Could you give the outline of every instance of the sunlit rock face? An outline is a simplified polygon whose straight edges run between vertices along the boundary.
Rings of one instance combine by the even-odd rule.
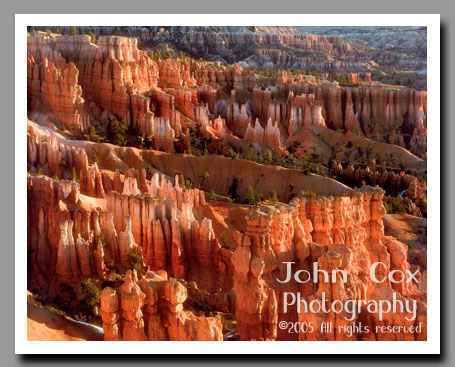
[[[390,289],[387,299],[392,291],[399,292],[399,296],[418,300],[419,314],[416,324],[426,317],[425,309],[426,293],[420,291],[415,283],[392,283],[388,279],[379,284],[372,281],[369,274],[371,265],[379,260],[386,266],[385,273],[395,270],[405,272],[411,268],[407,260],[407,246],[393,238],[384,235],[382,219],[386,212],[382,203],[383,190],[372,188],[368,190],[359,190],[349,197],[331,198],[295,199],[288,205],[272,209],[258,209],[247,216],[247,229],[244,234],[237,232],[234,237],[238,245],[231,259],[234,265],[234,287],[237,299],[242,298],[243,302],[237,302],[236,310],[239,337],[243,340],[383,340],[386,336],[373,332],[363,335],[358,333],[348,337],[346,333],[325,333],[320,331],[313,333],[291,333],[278,327],[278,321],[313,323],[316,330],[322,321],[337,321],[337,326],[343,322],[349,326],[367,317],[374,324],[378,324],[377,315],[360,314],[348,323],[342,316],[333,312],[326,313],[298,312],[295,304],[284,312],[283,300],[285,292],[298,293],[309,302],[313,299],[320,303],[323,294],[329,303],[348,300],[367,301],[384,293],[383,289]],[[315,263],[329,274],[334,270],[345,270],[348,279],[345,283],[338,277],[334,283],[325,281],[320,274],[318,284],[313,277],[310,282],[298,283],[294,278],[284,283],[288,262],[292,264],[292,275],[299,269],[311,272]],[[425,337],[426,333],[417,335],[396,334],[397,341]],[[408,324],[403,313],[400,325]]]
[[[88,35],[66,36],[31,31],[27,38],[28,119],[27,124],[27,233],[29,287],[50,301],[61,298],[65,287],[79,288],[82,282],[90,278],[101,291],[101,313],[106,340],[224,340],[220,317],[197,316],[191,309],[235,314],[236,335],[242,340],[389,340],[386,335],[375,331],[376,326],[392,324],[411,326],[423,323],[423,332],[395,334],[395,340],[426,340],[426,274],[408,262],[408,246],[383,232],[384,204],[399,196],[410,200],[414,215],[422,215],[415,202],[426,202],[426,184],[415,171],[399,168],[398,160],[389,167],[369,157],[362,165],[331,157],[340,141],[339,150],[364,148],[358,141],[396,148],[404,158],[425,164],[427,117],[426,92],[374,82],[370,74],[349,72],[349,86],[308,75],[294,75],[288,70],[275,70],[274,76],[264,76],[242,64],[226,65],[183,57],[160,59],[139,48],[158,35],[144,27],[138,44],[135,27],[127,27],[125,36],[106,35],[96,28],[96,45]],[[308,52],[347,53],[355,52],[342,38],[276,32],[266,36],[265,30],[236,32],[228,27],[219,27],[220,33],[183,32],[179,38],[184,45],[199,45],[202,51],[209,44],[226,60],[233,56],[233,45],[251,45],[255,42],[292,45]],[[348,321],[345,314],[304,312],[293,305],[284,313],[284,294],[300,292],[302,299],[321,303],[324,294],[329,305],[348,300],[360,301],[401,299],[417,302],[416,320],[409,322],[405,311],[379,319],[377,315],[364,309]],[[293,141],[314,140],[327,151],[327,178],[285,164],[307,151],[291,151]],[[279,327],[279,321],[313,323],[317,329],[326,320],[348,328],[360,322],[372,328],[370,333],[291,333]],[[295,281],[278,282],[287,275],[287,263],[292,263],[291,274],[300,270],[311,271],[315,263],[323,272],[346,271],[346,281],[337,276],[334,282]],[[316,57],[291,57],[277,49],[258,49],[252,60],[265,65],[313,64]],[[372,282],[368,271],[376,261],[384,264],[383,272],[416,272],[417,283]],[[124,122],[129,134],[124,144],[114,142],[111,129],[116,122]],[[245,159],[250,150],[261,158],[267,151],[283,166]],[[263,194],[257,206],[246,206],[246,191],[250,185],[256,194]],[[356,70],[364,61],[354,59],[337,62],[336,67]],[[92,131],[101,138],[89,141],[74,137]],[[329,67],[325,61],[317,60],[320,67]],[[277,203],[267,196],[275,191]]]
[[[139,280],[135,271],[127,271],[124,282],[118,289],[104,288],[101,297],[101,309],[103,321],[103,328],[105,333],[104,340],[109,341],[163,341],[167,340],[174,341],[223,341],[221,322],[219,318],[198,316],[188,311],[183,311],[183,304],[187,298],[187,288],[174,278],[168,278],[165,271],[147,273],[145,277]]]
[[[426,92],[388,86],[372,81],[370,76],[349,75],[353,87],[341,87],[335,82],[324,81],[319,85],[313,77],[305,78],[293,76],[290,72],[280,71],[275,79],[259,76],[238,66],[218,68],[192,63],[184,59],[153,60],[143,51],[138,49],[136,39],[116,36],[100,36],[97,45],[91,43],[89,35],[71,36],[50,35],[40,32],[33,32],[28,34],[28,114],[58,119],[69,128],[76,126],[85,129],[97,121],[107,124],[116,119],[137,127],[140,133],[150,137],[156,136],[155,148],[173,152],[174,134],[185,131],[180,115],[195,121],[203,124],[219,116],[226,119],[228,129],[226,133],[258,143],[276,151],[282,151],[285,140],[284,130],[290,138],[302,127],[318,126],[365,136],[371,139],[404,147],[419,157],[426,158]],[[319,50],[331,50],[329,39],[318,38],[312,46]],[[227,87],[231,94],[230,100],[218,99],[219,92]],[[246,93],[250,96],[246,104],[235,100]],[[269,85],[263,89],[258,84]],[[323,46],[316,46],[321,41]]]

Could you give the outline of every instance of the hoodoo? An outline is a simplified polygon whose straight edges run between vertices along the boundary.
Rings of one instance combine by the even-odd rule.
[[[415,233],[426,234],[426,208],[427,96],[420,72],[427,69],[422,49],[411,42],[405,28],[399,38],[391,26],[386,50],[377,36],[367,48],[355,31],[336,35],[305,32],[296,27],[37,27],[27,34],[27,287],[37,304],[80,321],[102,325],[105,341],[340,340],[427,340],[426,303],[427,245]],[[405,305],[395,312],[374,305]],[[423,30],[415,29],[412,37],[421,39]]]

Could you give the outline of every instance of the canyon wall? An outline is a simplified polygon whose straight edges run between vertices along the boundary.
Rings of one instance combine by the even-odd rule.
[[[155,138],[155,148],[173,152],[175,135],[186,131],[188,124],[198,125],[221,118],[226,120],[227,134],[279,151],[285,151],[286,141],[304,127],[314,126],[362,135],[373,140],[402,146],[418,157],[426,158],[426,92],[383,85],[369,80],[361,81],[356,73],[351,78],[359,85],[351,87],[341,87],[335,82],[317,82],[313,76],[294,76],[289,71],[280,71],[275,78],[261,76],[238,65],[218,67],[186,58],[180,59],[152,60],[145,51],[139,50],[135,39],[115,36],[100,36],[98,45],[91,43],[88,35],[70,36],[49,35],[39,32],[28,34],[28,109],[30,117],[50,114],[69,128],[76,126],[83,129],[94,123],[106,126],[116,119],[137,127],[140,134]]]
[[[407,246],[383,233],[383,190],[367,186],[355,191],[333,179],[297,170],[240,160],[236,154],[254,146],[260,153],[265,147],[286,161],[290,140],[302,131],[347,133],[403,147],[418,157],[426,158],[427,111],[426,92],[384,85],[356,73],[350,75],[351,87],[282,70],[274,77],[267,77],[239,65],[225,66],[184,57],[173,59],[153,59],[133,38],[100,35],[96,45],[88,35],[64,36],[31,31],[27,38],[28,116],[46,127],[27,121],[27,218],[29,287],[46,299],[55,300],[65,285],[77,287],[85,279],[93,279],[102,291],[101,308],[106,340],[223,340],[220,319],[200,317],[182,309],[192,302],[227,313],[235,311],[238,337],[244,340],[385,340],[388,336],[374,331],[377,325],[425,325],[421,333],[395,334],[397,340],[426,340],[426,291],[416,283],[371,282],[368,270],[375,261],[384,263],[384,272],[412,270],[407,260]],[[351,54],[350,45],[337,37],[254,32],[237,33],[225,28],[222,34],[190,32],[181,35],[184,43],[213,47],[226,57],[233,56],[231,44],[291,44],[308,51]],[[417,301],[417,318],[408,323],[405,310],[383,320],[364,308],[349,321],[346,314],[315,314],[292,307],[284,313],[284,294],[300,292],[302,299],[321,303],[325,294],[330,305],[345,300],[361,301],[402,299]],[[334,162],[330,173],[354,186],[379,184],[392,196],[405,191],[411,201],[426,200],[426,185],[413,175],[367,167],[357,169]],[[360,323],[372,327],[369,333],[291,333],[278,327],[280,322],[311,322],[319,328],[323,321],[334,321],[337,326],[350,327]],[[143,140],[150,142],[148,149],[109,145],[108,131],[116,120],[122,121]],[[347,271],[347,281],[340,277],[328,284],[323,276],[312,276],[307,283],[277,281],[286,277],[286,262],[292,263],[292,275],[299,270],[312,271],[314,263],[323,271]],[[247,207],[239,203],[250,185],[259,194],[275,193],[282,204]],[[73,140],[75,130],[84,130],[95,126],[104,140],[103,144]],[[305,62],[268,49],[256,55],[276,63]],[[204,144],[236,148],[231,159],[203,151]],[[355,57],[342,61],[352,69],[366,61]],[[131,269],[135,264],[144,270],[144,279]],[[203,183],[212,190],[206,199]],[[192,155],[192,143],[199,151]],[[412,268],[420,278],[419,268]],[[154,30],[152,38],[162,31]]]
[[[367,137],[376,141],[399,145],[409,150],[414,154],[420,157],[426,157],[426,92],[388,87],[376,82],[370,86],[348,87],[339,87],[337,83],[324,82],[321,86],[306,80],[294,79],[290,77],[286,83],[279,83],[274,87],[270,87],[265,89],[255,88],[252,95],[252,117],[257,116],[261,119],[265,120],[271,117],[282,123],[291,138],[301,127],[316,126],[326,126],[336,131],[349,132]]]
[[[302,340],[343,340],[345,334],[308,333],[292,334],[278,328],[278,321],[322,322],[315,314],[298,312],[294,306],[286,312],[282,311],[284,292],[300,292],[305,299],[319,301],[324,293],[329,296],[329,302],[352,300],[392,299],[394,291],[403,299],[416,299],[418,307],[417,322],[422,322],[426,328],[426,294],[414,283],[391,283],[388,279],[379,284],[371,281],[368,272],[372,262],[380,261],[386,265],[385,273],[396,269],[405,272],[411,268],[407,260],[407,246],[392,237],[384,235],[382,220],[385,210],[382,204],[383,190],[364,187],[348,197],[295,199],[288,205],[252,209],[246,217],[247,226],[244,233],[235,232],[233,237],[237,246],[234,252],[220,246],[214,235],[210,220],[204,219],[200,224],[191,213],[192,202],[184,200],[180,213],[177,200],[166,201],[140,194],[125,185],[123,195],[110,190],[106,196],[106,209],[86,208],[77,183],[64,180],[57,181],[44,177],[28,177],[28,215],[29,265],[33,270],[33,281],[50,296],[57,295],[60,284],[76,284],[86,278],[110,279],[108,274],[113,263],[120,269],[128,269],[128,254],[132,252],[143,254],[147,268],[158,271],[166,270],[175,277],[182,278],[208,293],[206,300],[221,308],[235,305],[232,301],[216,295],[228,294],[232,286],[236,300],[237,333],[242,340],[292,340],[298,337]],[[115,307],[102,307],[103,319],[108,319],[109,340],[144,340],[163,340],[187,340],[186,331],[172,335],[169,328],[159,336],[150,336],[151,330],[144,335],[144,319],[156,326],[156,301],[150,301],[150,318],[129,317],[127,308],[120,312],[128,322],[118,324]],[[328,272],[341,269],[347,271],[347,281],[327,284],[321,276],[319,283],[310,282],[299,284],[293,280],[285,284],[278,283],[286,277],[285,262],[293,262],[292,271],[300,269],[311,271],[314,262]],[[375,314],[361,311],[348,326],[360,321],[372,326],[382,324]],[[351,340],[381,340],[387,336],[374,333],[354,334]],[[425,333],[413,335],[397,335],[398,340],[425,340]],[[125,293],[138,293],[138,287],[126,277]],[[342,325],[342,315],[326,314],[325,320],[338,320],[337,325]],[[138,281],[140,290],[147,295],[149,279]],[[102,303],[115,304],[114,291],[104,289],[111,299]],[[172,315],[176,322],[187,323],[188,316]],[[145,305],[143,300],[132,308],[139,310]],[[136,325],[130,332],[126,324]]]
[[[112,176],[106,171],[98,169],[97,163],[89,164],[86,149],[57,143],[54,136],[36,134],[33,127],[29,124],[28,139],[28,165],[53,177],[28,175],[28,223],[30,254],[29,263],[33,267],[41,289],[52,297],[57,294],[60,283],[74,284],[92,276],[107,280],[107,264],[112,268],[124,269],[130,266],[128,254],[133,251],[144,257],[145,264],[153,270],[167,270],[169,274],[195,283],[197,289],[208,293],[215,303],[226,294],[230,297],[232,266],[229,260],[231,252],[221,246],[215,237],[211,221],[205,217],[197,221],[192,209],[205,205],[205,196],[202,190],[183,188],[177,175],[173,183],[163,175],[155,172],[148,180],[145,169],[140,170],[130,169],[123,174],[117,169]],[[68,175],[68,171],[73,173],[73,181],[62,178]],[[213,272],[220,275],[216,279],[212,277]]]
[[[85,130],[89,122],[80,123],[78,114],[90,112],[93,118],[108,122],[116,117],[128,124],[150,120],[149,99],[143,100],[146,106],[136,103],[134,95],[148,91],[157,85],[157,66],[144,51],[137,50],[137,40],[123,37],[100,37],[98,46],[90,42],[90,36],[85,35],[73,36],[54,36],[38,32],[28,34],[28,68],[27,73],[29,94],[28,99],[29,113],[44,113],[42,102],[57,119],[69,128],[75,123]],[[82,93],[86,98],[82,98]]]
[[[302,69],[317,72],[325,71],[367,75],[372,72],[376,78],[381,78],[388,83],[392,80],[399,80],[409,86],[425,87],[426,67],[426,31],[420,29],[417,36],[415,29],[397,31],[391,27],[385,32],[374,30],[369,33],[364,30],[359,31],[360,35],[344,28],[332,29],[332,35],[322,34],[328,30],[315,27],[309,30],[304,27],[157,27],[132,26],[134,27],[77,27],[80,33],[88,34],[92,31],[97,37],[107,35],[119,35],[137,38],[141,46],[174,54],[183,51],[196,59],[201,58],[226,64],[239,62],[243,65],[263,69]],[[37,27],[43,31],[49,29],[58,33],[70,34],[71,27]],[[365,43],[374,46],[365,48]],[[352,40],[360,39],[360,44]],[[390,68],[394,68],[393,73],[389,73]],[[414,71],[410,75],[409,70]]]
[[[298,293],[308,301],[315,299],[320,302],[323,292],[328,299],[329,305],[336,300],[368,301],[372,299],[391,298],[394,291],[401,298],[416,299],[418,306],[418,316],[415,321],[416,326],[421,320],[425,328],[421,334],[396,334],[398,340],[422,340],[426,339],[426,294],[418,290],[418,285],[414,283],[395,283],[385,280],[379,284],[372,281],[369,274],[371,264],[380,260],[385,266],[384,274],[394,270],[405,271],[411,269],[407,260],[407,247],[392,237],[385,236],[382,221],[385,211],[382,202],[383,191],[379,189],[365,188],[348,197],[328,198],[295,199],[289,205],[257,209],[246,216],[247,228],[245,233],[236,232],[235,239],[238,245],[231,259],[235,267],[234,288],[237,299],[244,300],[236,304],[237,331],[241,340],[381,340],[387,336],[373,332],[364,334],[355,333],[348,339],[346,333],[322,333],[319,327],[322,321],[335,321],[336,327],[346,322],[342,316],[333,312],[325,313],[298,312],[295,305],[284,312],[284,292]],[[344,283],[339,276],[333,284],[319,275],[318,283],[313,276],[304,283],[297,283],[293,277],[289,282],[279,283],[286,278],[286,262],[292,262],[292,275],[298,270],[312,271],[315,263],[330,274],[331,270],[346,270],[347,279]],[[312,333],[291,333],[278,327],[279,321],[292,322],[312,322],[316,330]],[[368,319],[369,325],[378,324],[377,315],[368,314],[364,308],[349,324]],[[404,315],[396,315],[400,322],[404,322]]]
[[[75,283],[93,275],[102,279],[107,278],[100,272],[95,270],[103,268],[105,262],[111,262],[119,268],[129,268],[128,256],[129,252],[137,252],[143,255],[146,265],[153,270],[166,270],[173,276],[196,282],[199,288],[212,293],[225,292],[230,290],[228,273],[233,271],[229,261],[230,251],[221,247],[215,237],[210,220],[206,218],[199,222],[192,213],[192,207],[204,204],[203,194],[196,190],[181,190],[177,180],[175,188],[163,177],[161,186],[150,185],[155,194],[140,194],[135,179],[125,178],[123,194],[112,191],[107,192],[100,208],[88,205],[89,201],[80,195],[80,185],[74,181],[64,180],[57,181],[46,177],[28,176],[28,195],[29,201],[28,226],[31,250],[30,264],[35,267],[37,275],[41,274],[43,289],[53,288],[56,282]],[[219,273],[218,279],[210,276],[214,273]],[[156,182],[160,179],[157,174],[152,181]]]

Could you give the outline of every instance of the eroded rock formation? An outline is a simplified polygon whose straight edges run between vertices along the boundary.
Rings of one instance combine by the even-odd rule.
[[[34,32],[28,35],[28,114],[51,114],[69,128],[75,124],[85,130],[92,122],[88,115],[105,124],[116,119],[138,127],[138,131],[148,137],[155,137],[155,149],[174,151],[173,141],[175,136],[186,129],[188,123],[206,124],[218,117],[226,120],[228,130],[217,131],[220,139],[230,134],[261,144],[278,151],[284,149],[279,146],[288,136],[281,136],[284,130],[290,138],[302,127],[315,126],[350,132],[376,140],[404,147],[419,157],[426,158],[426,92],[395,88],[376,82],[362,82],[354,73],[351,79],[356,87],[341,87],[335,82],[324,81],[320,84],[313,77],[293,76],[291,72],[280,71],[275,79],[256,75],[238,65],[219,69],[186,59],[153,61],[145,52],[138,49],[136,40],[124,37],[100,37],[99,45],[91,44],[89,36],[60,36]],[[326,38],[320,47],[315,39],[311,39],[312,47],[318,50],[332,50]],[[227,90],[231,95],[229,100],[219,96]],[[298,41],[303,48],[307,43]],[[88,98],[82,98],[83,92]]]
[[[323,132],[398,145],[404,156],[426,157],[427,92],[385,85],[371,80],[371,76],[351,72],[349,88],[322,78],[280,70],[272,77],[261,75],[238,64],[228,66],[182,57],[162,60],[139,49],[135,38],[101,35],[95,45],[87,35],[69,36],[31,32],[28,36],[28,115],[42,126],[28,120],[27,137],[27,208],[29,286],[52,302],[66,285],[76,289],[83,280],[94,279],[97,287],[108,281],[115,284],[102,290],[101,307],[105,340],[223,340],[221,320],[184,311],[190,303],[204,309],[236,314],[237,335],[243,340],[391,340],[376,327],[393,324],[409,326],[423,325],[420,332],[394,334],[396,340],[426,340],[426,271],[408,263],[407,246],[384,233],[382,218],[385,214],[382,190],[363,185],[378,185],[390,195],[405,195],[410,201],[426,200],[426,185],[417,172],[378,167],[374,158],[361,168],[334,162],[329,174],[351,186],[365,186],[356,192],[337,181],[300,170],[255,163],[237,158],[253,147],[259,152],[269,148],[285,165],[292,156],[289,142],[303,132],[330,151],[334,146]],[[287,44],[309,51],[348,54],[355,52],[353,57],[331,62],[318,58],[316,65],[354,69],[367,62],[339,37],[279,34],[265,35],[261,32],[223,32],[217,34],[190,33],[181,36],[184,43],[212,46],[229,59],[233,44],[269,43],[274,45]],[[321,303],[325,294],[330,305],[346,301],[399,300],[417,301],[416,319],[409,321],[405,311],[382,317],[363,308],[349,321],[346,313],[315,313],[298,310],[295,304],[283,311],[285,292],[299,293],[304,300]],[[310,271],[316,263],[322,271],[346,271],[346,281],[340,276],[328,284],[320,274],[305,283],[277,281],[286,277],[286,263],[292,262],[292,274],[299,270]],[[413,271],[421,282],[393,283],[387,279],[375,284],[368,273],[371,263],[382,261],[384,271]],[[315,64],[315,57],[286,56],[280,49],[258,49],[255,58],[284,67],[290,63]],[[136,147],[114,146],[108,135],[115,120],[125,122],[130,138],[138,138]],[[275,193],[277,204],[271,199],[257,207],[242,206],[249,185],[259,194]],[[100,143],[70,140],[68,134],[94,126],[103,138]],[[278,327],[280,321],[314,323],[315,333],[291,333]],[[319,332],[323,321],[332,321],[340,328],[364,324],[371,332]],[[231,158],[212,156],[206,147],[234,149]],[[146,275],[140,280],[134,268],[139,266]]]
[[[394,284],[385,279],[380,284],[373,282],[369,275],[371,264],[380,260],[386,267],[385,274],[392,270],[404,271],[410,268],[407,258],[407,246],[390,237],[385,236],[381,218],[386,214],[382,201],[383,190],[370,188],[358,191],[350,197],[302,199],[295,199],[288,205],[276,208],[258,209],[247,216],[247,229],[244,234],[236,233],[235,238],[238,245],[231,259],[234,265],[234,287],[237,298],[245,301],[236,304],[236,314],[238,322],[238,334],[242,340],[291,340],[297,337],[301,340],[383,340],[384,336],[373,331],[366,335],[355,333],[347,339],[346,333],[322,333],[319,328],[321,321],[336,321],[335,325],[347,324],[342,315],[333,312],[325,313],[298,312],[295,305],[284,312],[284,292],[298,293],[309,302],[313,300],[320,303],[323,292],[329,304],[337,300],[368,301],[386,294],[389,300],[393,288],[402,297],[418,300],[419,317],[414,320],[416,325],[425,318],[426,294],[419,291],[417,283],[406,283]],[[298,283],[293,279],[283,284],[278,281],[286,278],[285,262],[292,262],[292,273],[301,270],[311,271],[315,263],[328,272],[335,269],[344,269],[348,275],[345,283],[339,278],[333,283],[320,277],[318,284],[313,277],[310,282]],[[315,330],[314,334],[301,332],[300,336],[278,328],[278,320],[289,322],[313,322]],[[421,334],[396,334],[397,340],[420,340],[426,338],[426,325]],[[350,325],[366,316],[373,324],[378,324],[377,315],[364,315],[360,313]]]
[[[331,173],[339,180],[351,186],[355,186],[360,187],[364,184],[374,186],[378,185],[386,191],[387,195],[394,196],[400,195],[408,198],[414,202],[420,199],[426,201],[426,181],[419,181],[419,178],[414,175],[406,174],[402,171],[398,173],[388,170],[381,166],[378,166],[375,161],[370,162],[369,166],[365,168],[358,167],[356,168],[351,164],[344,168],[342,164],[334,161],[332,164]]]
[[[103,290],[101,298],[101,307],[103,322],[103,328],[105,332],[104,340],[111,341],[143,341],[147,340],[156,341],[163,341],[167,340],[176,341],[223,341],[221,321],[217,318],[211,317],[196,316],[189,311],[183,311],[183,304],[187,298],[187,288],[174,278],[168,278],[166,272],[153,272],[147,273],[146,277],[139,280],[135,271],[127,271],[124,282],[118,290],[108,287]]]

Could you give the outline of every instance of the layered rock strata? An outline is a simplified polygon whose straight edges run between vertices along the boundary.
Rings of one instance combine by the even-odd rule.
[[[280,139],[280,131],[277,122],[273,123],[270,117],[265,128],[262,128],[257,118],[254,125],[255,126],[248,125],[244,137],[244,139],[253,143],[257,143],[261,146],[269,148],[277,152],[284,150]]]
[[[382,221],[385,211],[382,202],[383,190],[370,188],[358,191],[349,197],[302,199],[295,199],[288,205],[275,208],[257,209],[247,216],[247,228],[244,234],[237,232],[234,237],[238,245],[231,259],[234,265],[234,288],[237,298],[244,301],[236,303],[237,329],[241,340],[347,340],[347,334],[334,332],[327,334],[316,332],[312,335],[305,333],[293,334],[278,327],[278,321],[295,322],[313,322],[316,331],[321,321],[337,320],[336,325],[346,322],[333,312],[325,313],[298,312],[295,305],[284,312],[284,292],[297,294],[309,301],[321,302],[323,292],[328,302],[352,300],[367,301],[384,296],[389,299],[392,292],[397,292],[399,297],[417,301],[419,317],[414,320],[416,326],[421,320],[425,321],[426,293],[419,291],[416,282],[396,284],[387,279],[379,283],[372,282],[369,273],[372,263],[379,261],[385,265],[385,275],[394,270],[406,271],[411,268],[406,259],[407,247],[392,237],[385,236]],[[278,281],[286,278],[286,262],[292,262],[292,275],[298,270],[312,271],[314,264],[325,270],[342,269],[346,271],[347,279],[344,283],[339,278],[333,283],[322,281],[316,283],[314,278],[304,283],[298,283],[293,279],[283,284]],[[382,340],[384,336],[373,331],[368,334],[353,333],[349,340]],[[400,334],[396,336],[399,340],[420,340],[426,338],[426,325],[424,321],[424,330],[419,334],[406,335]],[[359,313],[351,324],[365,318],[372,324],[378,323],[377,316]],[[404,317],[396,319],[403,321]]]
[[[102,207],[88,207],[80,194],[80,184],[66,180],[55,181],[47,177],[28,176],[28,227],[30,242],[29,262],[34,269],[35,277],[43,290],[48,290],[51,297],[57,291],[59,282],[73,284],[92,276],[105,279],[106,263],[111,263],[121,269],[127,269],[130,265],[128,254],[135,252],[144,257],[145,264],[154,270],[166,270],[173,276],[195,282],[200,289],[212,294],[228,294],[232,287],[232,266],[229,260],[232,253],[221,246],[215,236],[211,220],[204,218],[199,222],[194,216],[191,209],[205,204],[203,192],[198,190],[181,190],[177,178],[175,187],[165,179],[155,174],[150,184],[145,183],[150,193],[142,195],[137,187],[136,178],[126,177],[122,194],[110,190],[106,195]]]
[[[253,121],[259,119],[260,125],[267,128],[268,120],[272,120],[273,147],[277,145],[274,123],[281,135],[285,130],[290,138],[302,127],[316,126],[354,133],[378,141],[402,146],[418,157],[426,158],[426,92],[387,86],[377,82],[361,82],[357,74],[352,76],[354,87],[340,87],[337,82],[323,81],[319,84],[314,77],[293,76],[290,72],[282,71],[274,78],[259,76],[237,65],[218,68],[186,59],[153,61],[145,52],[138,49],[136,40],[123,37],[100,37],[99,45],[91,44],[89,36],[62,36],[33,32],[28,35],[28,105],[29,115],[42,114],[43,105],[59,120],[69,127],[74,123],[84,129],[90,124],[87,111],[98,120],[104,123],[117,119],[138,127],[141,134],[158,136],[155,148],[173,150],[172,140],[174,135],[187,129],[180,120],[204,124],[218,116],[226,120],[227,126],[232,133],[240,138],[247,137],[249,142],[257,126]],[[230,99],[220,98],[226,91],[232,95]],[[283,141],[287,136],[279,136]]]
[[[51,301],[59,294],[62,285],[78,286],[84,279],[93,278],[97,284],[114,279],[113,272],[126,273],[123,286],[103,289],[102,312],[106,340],[221,340],[221,325],[218,319],[198,317],[182,309],[188,294],[206,307],[228,312],[236,310],[238,336],[243,340],[387,340],[387,334],[375,331],[390,324],[410,326],[423,325],[421,332],[395,334],[396,340],[424,340],[426,336],[426,277],[407,263],[407,246],[383,233],[383,191],[366,187],[354,192],[333,180],[292,170],[255,165],[245,161],[218,157],[169,154],[86,142],[71,142],[62,136],[28,122],[27,139],[27,159],[29,174],[27,181],[28,210],[27,215],[29,286]],[[403,147],[425,159],[427,115],[426,92],[383,85],[354,73],[349,77],[354,87],[341,87],[336,82],[320,81],[312,76],[294,76],[288,71],[278,71],[276,77],[264,77],[239,65],[225,66],[183,58],[154,61],[146,52],[138,49],[135,38],[100,36],[98,44],[92,44],[89,36],[64,36],[34,32],[28,35],[27,75],[28,87],[28,114],[41,123],[78,131],[94,125],[106,130],[114,120],[123,121],[156,149],[171,153],[177,148],[202,140],[248,149],[251,144],[260,150],[264,147],[286,156],[286,141],[305,129],[317,132],[328,128]],[[236,216],[229,221],[220,220],[206,203],[204,191],[179,182],[181,176],[169,177],[149,169],[152,162],[169,175],[175,175],[174,166],[195,183],[210,170],[210,185],[219,193],[243,198],[243,191],[251,184],[264,193],[273,188],[282,202],[294,197],[290,204],[247,209],[239,205]],[[285,292],[300,292],[302,299],[321,303],[325,293],[331,305],[339,301],[416,300],[418,316],[410,322],[405,311],[387,315],[382,320],[373,312],[363,309],[349,321],[346,314],[316,314],[297,310],[295,304],[285,313],[283,307]],[[405,194],[411,201],[426,200],[426,186],[413,175],[367,167],[361,169],[334,163],[331,173],[359,186],[362,182],[383,187],[390,195]],[[199,36],[196,32],[190,42],[211,42],[229,57],[231,44],[257,42],[287,43],[307,50],[350,53],[350,46],[334,37],[253,36],[246,34]],[[324,271],[346,271],[347,281],[339,277],[329,285],[317,276],[302,285],[293,280],[284,284],[276,281],[286,276],[285,262],[292,262],[292,275],[299,269],[310,271],[314,263]],[[332,321],[338,327],[352,327],[359,323],[369,326],[372,332],[339,332],[290,333],[277,327],[280,321],[311,323],[319,330],[323,321]],[[376,261],[384,263],[383,273],[416,271],[419,283],[372,282],[367,269]],[[273,50],[262,50],[257,56],[283,65],[298,61]],[[327,194],[347,192],[340,197],[294,198],[306,188]],[[137,254],[147,275],[139,281],[135,272],[127,271],[131,266],[131,254]],[[243,229],[233,234],[233,243],[216,239],[225,225]],[[354,59],[342,61],[351,67],[369,60]]]

